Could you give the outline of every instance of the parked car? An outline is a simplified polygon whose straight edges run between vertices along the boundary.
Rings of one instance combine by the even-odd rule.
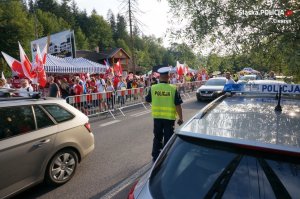
[[[0,198],[10,197],[18,192],[23,190],[44,180],[51,185],[60,185],[65,183],[71,179],[74,175],[78,164],[88,154],[94,149],[94,136],[91,130],[88,117],[61,99],[51,98],[33,99],[18,97],[12,97],[10,98],[0,98],[0,182]]]
[[[197,89],[196,94],[197,100],[199,101],[207,99],[214,99],[224,94],[223,89],[226,82],[226,78],[224,77],[213,77],[215,78],[210,78],[206,83],[199,88]]]
[[[223,95],[206,106],[180,129],[176,132],[163,150],[151,169],[134,185],[129,194],[129,199],[149,199],[153,198],[166,199],[179,199],[186,198],[190,199],[211,198],[299,198],[300,194],[300,110],[299,86],[292,85],[286,90],[298,95],[284,96],[276,99],[275,88],[269,92],[267,88],[261,93],[239,93],[231,95]],[[281,112],[275,109],[279,100],[282,108]]]
[[[242,83],[246,84],[248,81],[255,80],[257,79],[257,75],[253,74],[251,75],[245,75],[239,78],[240,79],[236,82],[238,83]]]

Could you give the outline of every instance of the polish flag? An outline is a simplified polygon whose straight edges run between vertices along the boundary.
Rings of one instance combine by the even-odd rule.
[[[176,67],[177,69],[177,74],[180,76],[184,74],[183,68],[182,64],[181,64],[177,61]]]
[[[34,78],[34,82],[38,83],[39,85],[43,87],[45,86],[47,82],[46,73],[44,69],[44,64],[46,61],[46,50],[45,52],[46,46],[41,54],[40,50],[38,45],[37,47],[37,52],[35,58],[35,63],[32,68],[33,69],[32,74],[32,75]]]
[[[22,66],[24,76],[31,80],[32,80],[33,76],[32,77],[31,70],[32,66],[30,61],[29,60],[22,47],[20,43],[18,42],[19,43],[20,59]]]
[[[1,79],[7,80],[6,79],[4,75],[3,71],[2,70]]]
[[[122,75],[122,67],[120,63],[120,59],[115,65],[114,67],[115,75],[120,75],[118,76]]]
[[[188,73],[189,69],[188,65],[184,64],[184,75],[186,75]]]
[[[42,62],[45,66],[47,54],[47,45],[48,47],[47,43],[46,45],[42,51],[41,54]]]
[[[9,65],[14,74],[16,74],[19,78],[23,78],[25,77],[23,73],[22,64],[17,60],[3,52],[1,52],[8,65]]]
[[[106,70],[109,70],[110,67],[107,59],[107,62],[105,59],[104,61],[106,68]]]

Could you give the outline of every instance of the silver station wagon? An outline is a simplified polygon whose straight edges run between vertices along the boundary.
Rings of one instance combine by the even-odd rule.
[[[58,99],[28,99],[15,97],[13,98],[0,98],[0,180],[0,198],[9,197],[16,193],[44,180],[48,183],[54,185],[60,185],[65,183],[71,179],[75,173],[78,163],[88,154],[94,149],[94,136],[91,131],[88,118],[78,110],[67,104],[64,100]]]
[[[261,92],[264,87],[260,85],[255,92],[232,93],[223,95],[209,104],[189,121],[173,136],[164,149],[150,171],[145,174],[131,190],[129,194],[129,199],[148,199],[152,198],[167,199],[173,199],[226,198],[300,198],[300,95],[300,90],[294,89],[294,93],[283,95],[265,89]],[[283,93],[299,87],[294,85],[282,90]],[[277,85],[276,91],[280,90]],[[275,88],[275,84],[270,87]]]

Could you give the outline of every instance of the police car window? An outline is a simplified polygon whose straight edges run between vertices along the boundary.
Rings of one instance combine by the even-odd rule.
[[[297,198],[300,194],[299,185],[300,187],[300,165],[299,161],[292,163],[282,159],[274,160],[264,159],[265,155],[258,158],[256,154],[245,153],[239,150],[226,146],[214,146],[211,144],[205,144],[195,139],[184,138],[178,137],[164,159],[160,166],[155,168],[150,179],[150,190],[152,195],[156,198],[166,199],[170,198],[175,199],[187,198],[191,199],[206,198],[263,198]]]
[[[34,108],[37,124],[37,128],[39,129],[53,125],[54,125],[54,123],[48,116],[40,107],[36,106],[34,106]]]
[[[0,116],[1,114],[0,121],[0,139],[4,139],[15,136],[30,132],[31,131],[35,130],[35,126],[33,114],[31,106],[19,106],[17,107],[10,107],[0,108]]]
[[[69,112],[60,106],[56,105],[43,105],[43,106],[58,123],[63,122],[68,120],[72,120],[70,119],[74,118],[74,115],[73,115]]]

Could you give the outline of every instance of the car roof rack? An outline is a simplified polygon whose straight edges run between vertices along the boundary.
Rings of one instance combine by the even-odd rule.
[[[0,95],[2,92],[2,96],[0,96],[0,101],[11,101],[16,100],[33,99],[40,99],[42,93],[40,92],[21,92],[17,89],[7,88],[0,88]],[[29,95],[28,97],[16,96],[15,95],[15,94],[19,94],[21,93],[25,93]]]

